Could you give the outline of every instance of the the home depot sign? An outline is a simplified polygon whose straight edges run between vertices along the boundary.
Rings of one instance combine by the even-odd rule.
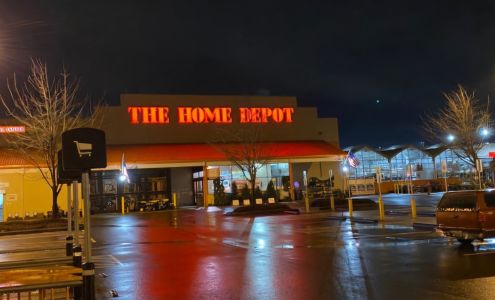
[[[177,122],[181,124],[212,123],[223,124],[228,124],[233,122],[231,107],[177,107],[176,111],[174,111],[177,115]],[[288,107],[239,107],[239,123],[293,123],[294,108]],[[168,107],[160,106],[130,106],[128,109],[131,124],[166,124],[170,123],[170,115],[171,111]]]

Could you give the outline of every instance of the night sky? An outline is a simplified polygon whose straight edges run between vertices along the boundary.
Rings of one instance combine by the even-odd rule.
[[[339,117],[341,146],[364,144],[379,146],[427,141],[420,127],[420,116],[439,107],[443,100],[442,94],[461,84],[476,91],[482,101],[495,94],[495,1],[211,1],[142,1],[0,0],[0,92],[4,95],[6,78],[16,73],[21,77],[26,75],[31,57],[43,58],[54,73],[64,65],[81,80],[83,94],[88,94],[94,99],[104,98],[107,103],[117,103],[121,93],[272,95],[298,96],[300,105],[318,107],[320,117]]]

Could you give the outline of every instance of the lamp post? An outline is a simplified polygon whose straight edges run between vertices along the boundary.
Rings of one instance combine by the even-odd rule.
[[[482,188],[482,174],[481,174],[483,171],[483,164],[481,160],[481,159],[478,158],[476,162],[476,167],[478,174],[479,181],[479,185],[480,191]],[[481,128],[480,133],[482,139],[482,143],[488,137],[490,133],[489,129],[485,128]]]
[[[345,176],[344,176],[347,182],[348,194],[348,203],[349,217],[352,217],[353,215],[353,209],[352,196],[350,182],[349,173],[349,169],[348,167],[344,165],[342,168],[342,172],[343,171]]]
[[[335,211],[335,204],[333,192],[333,182],[332,184],[333,170],[331,169],[330,168],[329,173],[330,197],[330,205],[331,211]]]
[[[305,209],[306,213],[309,213],[309,203],[308,186],[307,172],[305,169],[303,172],[303,180],[305,188],[305,196],[304,201],[305,199]]]

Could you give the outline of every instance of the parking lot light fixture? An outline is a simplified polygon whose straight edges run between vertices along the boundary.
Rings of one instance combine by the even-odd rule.
[[[486,128],[482,128],[480,132],[481,136],[484,138],[486,138],[489,134],[489,130]]]

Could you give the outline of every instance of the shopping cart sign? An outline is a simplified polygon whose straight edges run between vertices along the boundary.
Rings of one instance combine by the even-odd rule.
[[[62,166],[64,171],[84,171],[96,168],[105,168],[107,164],[106,159],[106,150],[105,133],[101,130],[93,128],[77,128],[64,132],[62,135]]]

